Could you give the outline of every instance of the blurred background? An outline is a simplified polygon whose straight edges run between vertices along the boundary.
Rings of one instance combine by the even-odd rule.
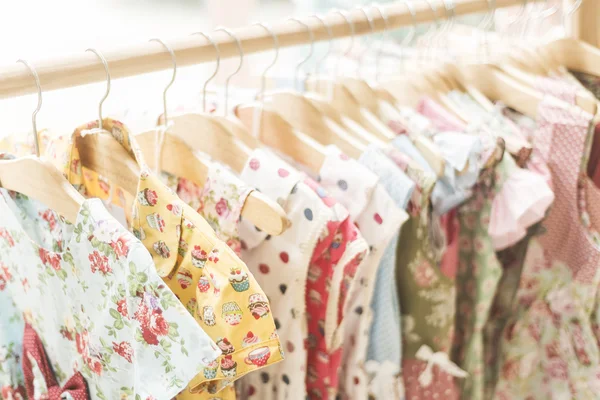
[[[351,9],[356,6],[372,4],[368,1],[352,0],[72,0],[19,0],[6,5],[0,16],[0,33],[3,39],[0,54],[0,66],[13,63],[19,58],[30,60],[35,66],[35,60],[65,56],[92,48],[102,51],[117,46],[139,43],[154,38],[168,39],[200,31],[208,33],[217,26],[236,28],[256,22],[274,23],[290,16],[305,16],[319,12],[324,13],[333,8]],[[105,90],[105,84],[101,83],[54,92],[44,92],[44,104],[38,118],[38,127],[72,131],[75,126],[97,117],[97,105]],[[113,81],[111,93],[105,104],[105,115],[133,119],[133,113],[158,114],[162,108],[162,90],[170,78],[170,71]],[[35,95],[21,98],[0,100],[0,117],[3,123],[0,137],[19,132],[25,135],[30,128],[30,114],[36,103]],[[178,69],[177,81],[169,93],[170,108],[198,97],[204,81],[213,71],[214,65],[206,64],[198,66]],[[249,78],[258,76],[271,59],[272,54],[264,53],[246,57],[244,70],[232,80],[232,86],[241,86],[255,92],[257,80]],[[294,64],[306,54],[307,46],[282,51],[277,65],[273,72],[274,76],[293,76]],[[223,82],[229,73],[237,67],[238,60],[223,62],[215,83]],[[484,15],[474,15],[461,18],[462,23],[477,25]],[[503,10],[496,15],[496,24],[500,24],[515,10]],[[398,30],[393,34],[400,39],[407,30]],[[439,8],[437,12],[444,12],[441,1],[435,1]],[[326,44],[317,45],[317,52],[323,52]],[[380,5],[392,1],[380,0]]]

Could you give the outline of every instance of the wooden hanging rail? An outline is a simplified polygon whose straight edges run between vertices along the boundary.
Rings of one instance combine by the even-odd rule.
[[[36,61],[28,60],[37,69],[43,91],[53,90],[97,82],[105,80],[105,70],[95,54],[85,51],[65,58]],[[146,42],[138,45],[111,50],[100,49],[109,64],[111,78],[121,78],[173,68],[169,55],[161,45],[155,42]],[[194,65],[215,60],[214,48],[205,39],[198,35],[164,41],[175,51],[178,66]],[[14,64],[0,68],[0,98],[12,97],[36,92],[34,82],[28,70],[21,64]],[[245,55],[271,50],[273,46],[272,39],[261,26],[248,26],[233,31],[241,41]],[[277,36],[281,48],[306,44],[310,42],[305,28],[296,22],[282,22],[271,27]],[[404,2],[400,1],[393,4],[383,6],[387,13],[389,30],[411,25],[413,20]],[[474,13],[483,13],[488,11],[488,0],[454,0],[456,16]],[[351,33],[350,28],[340,15],[330,13],[324,17],[335,38],[349,37]],[[237,48],[231,38],[224,33],[219,32],[212,35],[213,39],[219,46],[222,59],[238,56]],[[434,13],[425,1],[413,2],[418,24],[435,21]],[[350,10],[348,15],[354,23],[356,35],[370,34],[369,24],[360,10]],[[326,28],[316,18],[306,17],[300,19],[312,28],[316,41],[328,40]],[[370,9],[376,33],[383,31],[385,25],[383,20],[375,8]],[[523,4],[523,0],[496,0],[496,9],[504,8]],[[435,1],[438,19],[446,18],[446,11],[441,1]]]

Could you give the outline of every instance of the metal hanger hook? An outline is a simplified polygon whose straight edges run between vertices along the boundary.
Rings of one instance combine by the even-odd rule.
[[[102,110],[103,104],[109,95],[111,86],[111,78],[108,63],[104,56],[98,51],[94,49],[90,48],[85,51],[93,52],[101,61],[104,67],[106,75],[107,86],[106,87],[106,91],[99,104],[99,129],[102,130],[103,128],[103,117]]]
[[[26,60],[20,59],[15,62],[24,64],[29,70],[35,81],[37,92],[38,101],[37,106],[34,110],[32,114],[32,125],[33,131],[36,156],[40,158],[40,150],[38,133],[37,128],[37,115],[41,109],[42,103],[42,90],[40,82],[39,76],[35,68],[29,64]]]
[[[277,36],[270,27],[264,24],[259,22],[260,23],[254,23],[253,25],[262,27],[265,31],[266,30],[273,40],[273,47],[275,51],[275,55],[273,61],[266,67],[261,76],[261,88],[258,97],[262,97],[264,93],[266,84],[266,78],[267,74],[272,67],[274,67],[278,60],[279,56],[279,41]]]
[[[311,29],[309,25],[296,18],[288,18],[288,21],[292,21],[296,22],[306,28],[310,41],[310,51],[308,55],[302,60],[297,65],[295,69],[295,86],[298,87],[298,81],[299,73],[303,65],[307,63],[314,53],[314,44],[315,46],[314,34]]]
[[[168,118],[167,97],[167,93],[169,89],[173,84],[176,78],[177,69],[177,65],[176,58],[174,51],[164,42],[160,39],[156,38],[154,39],[150,39],[151,42],[154,41],[159,43],[170,53],[173,65],[173,72],[171,80],[165,88],[163,92],[163,103],[164,111],[163,109],[164,121],[164,125],[167,126],[168,124]]]
[[[389,22],[387,13],[383,9],[379,4],[373,4],[371,7],[375,8],[378,12],[383,20],[384,26],[381,37],[381,42],[377,53],[375,69],[376,69],[375,76],[376,81],[379,81],[380,75],[380,66],[381,58],[383,51],[384,44],[388,36],[389,26]]]
[[[375,32],[375,28],[372,17],[368,12],[366,7],[357,6],[356,9],[360,11],[364,14],[369,26],[370,32],[370,36]],[[369,40],[367,38],[365,48],[358,57],[357,63],[357,67],[356,71],[358,76],[360,77],[360,69],[362,65],[363,56],[368,52],[369,48],[368,44]]]
[[[233,73],[228,76],[225,82],[225,90],[224,115],[227,116],[228,112],[229,88],[230,81],[234,76],[238,74],[241,69],[243,65],[244,58],[244,54],[241,42],[237,36],[232,33],[228,28],[221,27],[214,30],[214,32],[224,32],[229,36],[234,39],[239,52],[240,57],[240,61],[238,67]]]
[[[353,22],[349,18],[346,12],[339,10],[333,10],[332,13],[340,15],[345,21],[348,25],[350,29],[350,41],[351,39],[350,45],[338,58],[335,71],[336,75],[340,74],[339,73],[339,68],[343,57],[347,56],[351,52],[354,47],[355,41],[355,26]]]
[[[206,94],[208,85],[216,76],[220,68],[220,51],[218,46],[214,40],[208,35],[202,32],[196,32],[191,35],[198,35],[202,36],[214,47],[216,55],[216,65],[215,70],[211,76],[206,80],[203,86],[203,95],[202,100],[203,108],[203,112],[206,112]]]
[[[329,56],[332,50],[333,33],[330,26],[326,22],[324,18],[320,15],[315,14],[311,17],[315,18],[321,22],[325,28],[328,36],[328,47],[327,51],[324,56],[315,62],[315,74],[318,75],[320,67],[323,63]]]

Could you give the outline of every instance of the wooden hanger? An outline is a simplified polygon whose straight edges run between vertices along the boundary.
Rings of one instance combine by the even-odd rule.
[[[37,129],[36,118],[42,104],[42,92],[37,71],[24,60],[18,60],[29,69],[35,80],[38,92],[38,104],[32,115],[33,134],[35,135],[35,142],[36,156],[29,156],[11,160],[0,160],[0,186],[8,190],[17,192],[42,202],[47,206],[67,219],[71,224],[75,222],[85,199],[67,180],[59,170],[47,160],[40,158],[39,140]]]
[[[163,117],[165,128],[162,144],[156,142],[157,135],[155,129],[135,136],[150,165],[178,177],[184,177],[202,188],[206,183],[209,169],[194,153],[193,149],[197,149],[208,154],[214,159],[231,167],[238,173],[242,171],[251,152],[244,142],[238,139],[230,128],[236,125],[231,121],[208,114],[192,113],[175,116],[168,120],[166,100],[166,92],[174,81],[176,72],[176,61],[173,51],[161,42],[171,54],[174,67],[173,77],[163,94],[164,106]],[[289,225],[286,213],[279,205],[258,191],[252,191],[243,206],[241,215],[266,233],[273,235],[281,235]],[[203,107],[206,111],[206,91],[208,83],[216,76],[220,63],[220,54],[217,46],[207,34],[199,33],[215,46],[217,53],[217,67],[214,73],[205,83],[203,89]],[[160,160],[156,159],[156,146],[160,146]],[[241,69],[241,62],[238,70],[226,80],[226,88],[228,87],[229,79]]]
[[[378,103],[379,99],[376,91],[371,88],[367,83],[359,79],[353,78],[339,78],[335,80],[315,77],[307,80],[306,85],[307,89],[325,96],[325,102],[329,103],[336,109],[345,116],[361,126],[381,141],[389,141],[395,136],[391,130],[377,117]],[[340,60],[351,52],[354,45],[354,34],[355,30],[354,25],[345,13],[341,11],[333,11],[345,19],[349,26],[351,31],[351,43],[349,48],[340,56]],[[361,96],[359,102],[356,95]]]
[[[350,135],[347,131],[325,115],[316,105],[320,100],[316,98],[308,99],[300,93],[288,90],[280,91],[264,94],[264,86],[259,94],[260,102],[238,106],[236,112],[237,116],[244,115],[243,121],[246,125],[252,122],[255,116],[259,116],[263,113],[274,112],[284,119],[294,128],[324,145],[332,144],[337,146],[345,153],[352,157],[358,158],[365,148],[365,144]],[[297,87],[299,72],[303,65],[307,62],[314,52],[314,35],[309,26],[299,20],[290,18],[294,21],[304,26],[307,30],[311,39],[310,52],[296,67],[295,82]],[[279,51],[277,38],[271,30],[265,26],[261,25],[273,37],[276,53],[273,63],[265,70],[263,77],[277,60]],[[256,108],[257,112],[251,111]],[[270,120],[269,115],[265,118]]]
[[[415,75],[416,76],[406,77],[388,82],[384,84],[387,92],[394,96],[394,105],[415,108],[424,94],[430,94],[432,90],[430,85],[423,76]],[[445,161],[437,145],[429,138],[416,132],[410,132],[409,137],[417,149],[433,170],[438,178],[444,176],[445,168]],[[404,117],[400,114],[396,117],[402,120]]]
[[[99,52],[93,49],[88,49],[87,51],[93,52],[101,61],[105,69],[107,80],[107,87],[106,92],[99,105],[99,115],[98,128],[83,132],[76,139],[76,144],[79,154],[82,166],[94,171],[108,180],[122,188],[128,193],[132,195],[136,195],[140,174],[140,168],[137,162],[134,158],[110,133],[103,129],[102,106],[110,92],[110,86],[111,80],[107,62],[103,55]]]

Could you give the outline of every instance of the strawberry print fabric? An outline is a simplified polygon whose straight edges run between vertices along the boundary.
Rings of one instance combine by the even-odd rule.
[[[224,355],[206,367],[189,384],[182,396],[201,399],[214,398],[216,393],[229,386],[235,380],[247,373],[282,360],[282,353],[269,301],[253,275],[230,247],[218,238],[208,222],[186,204],[156,176],[149,172],[133,137],[122,123],[106,118],[102,123],[106,133],[93,133],[98,125],[97,121],[78,128],[71,138],[62,138],[63,146],[61,151],[60,141],[49,141],[47,149],[53,149],[54,160],[66,160],[67,164],[60,164],[71,183],[77,186],[84,195],[89,196],[91,192],[105,199],[114,191],[113,201],[127,210],[132,210],[128,221],[132,230],[151,253],[158,273],[213,341],[228,349]],[[134,156],[142,170],[135,199],[130,199],[118,188],[103,187],[98,184],[104,180],[91,171],[82,170],[76,145],[76,138],[86,131],[96,134],[110,134]],[[259,339],[248,346],[245,341],[248,331],[253,331]],[[221,343],[226,338],[232,348]],[[227,396],[232,394],[230,387]]]
[[[307,393],[305,384],[307,367],[307,352],[306,345],[308,338],[307,318],[313,318],[306,311],[305,298],[307,275],[312,279],[318,271],[314,267],[309,271],[310,261],[320,236],[326,229],[327,222],[331,219],[332,211],[325,205],[314,191],[304,183],[304,176],[288,164],[268,150],[258,149],[253,152],[241,175],[244,182],[256,188],[283,207],[291,224],[285,232],[278,236],[269,236],[259,231],[248,221],[242,221],[240,228],[243,258],[265,291],[271,301],[273,314],[285,353],[285,361],[258,373],[248,375],[241,380],[240,391],[241,397],[253,400],[267,400],[304,399]],[[256,331],[252,330],[248,332],[248,340],[255,340]]]
[[[110,215],[99,199],[86,200],[72,225],[38,202],[15,193],[0,190],[0,263],[3,273],[2,295],[11,296],[22,322],[30,325],[43,341],[47,356],[60,388],[69,387],[69,378],[79,371],[88,384],[90,399],[135,398],[171,398],[181,391],[194,376],[221,354],[216,345],[197,324],[157,274],[151,256],[141,243]],[[22,341],[11,351],[20,355],[22,351]],[[2,319],[17,317],[3,312]]]
[[[552,172],[556,199],[544,223],[545,232],[531,241],[527,253],[512,315],[504,331],[501,344],[501,359],[499,379],[495,389],[495,399],[527,398],[535,399],[560,398],[585,399],[596,397],[598,392],[598,368],[600,361],[595,325],[597,320],[598,267],[600,263],[599,241],[594,225],[598,219],[591,220],[587,205],[599,202],[599,192],[590,190],[591,182],[587,177],[587,157],[593,136],[592,117],[583,111],[563,109],[549,102],[542,102],[538,110],[538,126],[536,141]]]

